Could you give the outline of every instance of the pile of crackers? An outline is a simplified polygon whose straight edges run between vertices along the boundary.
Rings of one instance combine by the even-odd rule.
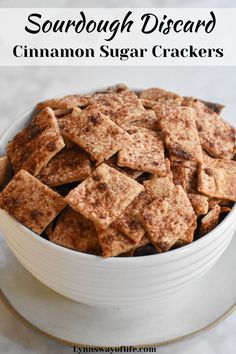
[[[47,100],[37,105],[31,122],[10,141],[7,147],[6,155],[0,158],[1,207],[20,222],[34,232],[59,245],[82,252],[106,257],[119,256],[137,256],[165,252],[190,243],[211,231],[231,209],[236,196],[235,130],[219,116],[224,106],[191,97],[186,97],[158,88],[152,88],[139,92],[133,92],[121,83],[104,91],[83,95],[72,95],[57,99]]]

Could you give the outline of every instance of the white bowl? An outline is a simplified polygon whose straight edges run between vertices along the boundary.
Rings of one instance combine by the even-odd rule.
[[[4,211],[0,209],[0,227],[9,246],[22,265],[41,282],[62,295],[85,304],[106,307],[141,306],[159,301],[175,292],[203,275],[210,270],[228,246],[236,228],[236,206],[215,229],[205,236],[189,245],[166,253],[133,258],[114,258],[104,259],[100,257],[86,254],[67,249],[50,242],[35,234],[15,220]],[[32,112],[28,112],[20,117],[10,128],[0,140],[0,154],[4,154],[7,143],[18,131],[24,127],[30,118]]]

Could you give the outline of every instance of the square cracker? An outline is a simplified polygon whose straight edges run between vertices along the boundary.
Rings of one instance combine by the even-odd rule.
[[[58,125],[63,138],[65,143],[65,146],[68,148],[75,146],[77,145],[70,140],[64,136],[63,135],[62,130],[67,121],[68,118],[73,120],[73,118],[74,116],[76,120],[76,117],[83,111],[77,107],[75,107],[72,109],[66,114],[62,116],[58,117],[57,118]],[[56,111],[54,111],[54,112],[56,116]]]
[[[176,248],[184,246],[193,242],[194,236],[194,232],[197,226],[197,224],[195,220],[194,220],[192,224],[189,227],[181,236],[174,245],[174,248]]]
[[[176,185],[181,185],[186,192],[197,216],[207,214],[209,206],[208,203],[208,197],[199,193],[197,188],[198,176],[198,167],[196,162],[190,161],[182,162],[171,162],[171,166],[173,175],[173,180]]]
[[[107,228],[128,206],[135,198],[140,193],[145,189],[142,185],[113,168],[105,164],[102,164],[94,171],[90,177],[89,177],[67,195],[65,199],[71,207],[95,223],[95,225],[103,229]]]
[[[37,177],[40,181],[50,187],[54,187],[86,179],[91,173],[91,165],[88,154],[78,147],[76,146],[68,149],[64,148],[56,155],[51,159],[47,166],[42,169]]]
[[[140,99],[154,102],[159,103],[166,103],[171,104],[180,105],[182,101],[182,97],[177,94],[163,89],[157,88],[150,88],[141,92],[139,96],[141,98]]]
[[[90,221],[86,219],[80,214],[75,211],[68,206],[60,215],[58,219],[55,227],[51,234],[49,234],[49,240],[55,243],[68,248],[82,252],[92,254],[99,255],[101,252],[100,247],[98,241],[96,230],[94,224]]]
[[[147,116],[144,116],[143,119],[136,121],[138,122],[133,122],[132,125],[138,127],[144,128],[152,130],[159,130],[159,122],[153,109],[147,109],[146,107]],[[153,106],[157,104],[154,101]]]
[[[202,193],[208,196],[216,198],[229,200],[232,201],[236,201],[236,161],[217,159],[212,158],[204,154],[204,159],[202,164],[200,164],[198,176],[198,190]]]
[[[202,149],[195,121],[195,112],[193,109],[185,107],[177,107],[161,104],[163,105],[156,105],[154,109],[158,118],[160,119],[160,127],[163,133],[166,146],[170,154],[189,160],[198,161],[202,161]]]
[[[194,233],[197,226],[197,222],[196,219],[193,219],[192,224],[191,222],[187,230],[185,231],[174,245],[174,247],[181,247],[188,244],[192,243],[194,238]]]
[[[65,145],[59,129],[58,124],[53,112],[50,108],[46,108],[34,117],[31,123],[14,137],[9,143],[7,147],[7,155],[15,173],[22,169],[27,171],[33,175],[37,175],[43,167],[45,167],[52,157],[58,153]]]
[[[106,257],[118,256],[119,255],[130,251],[135,248],[135,243],[133,242],[129,239],[123,234],[119,231],[111,227],[109,227],[105,230],[99,229],[97,231],[99,243],[101,247],[103,256]]]
[[[118,158],[117,154],[116,154],[112,156],[107,160],[106,159],[106,164],[116,169],[129,177],[134,178],[132,179],[137,179],[139,177],[143,174],[143,171],[134,170],[127,167],[124,167],[118,166],[117,162],[117,158]]]
[[[186,161],[171,162],[171,167],[173,175],[173,179],[174,183],[178,185],[178,184],[182,185],[183,189],[189,193],[193,193],[197,194],[198,192],[197,186],[198,176],[198,165],[196,162],[192,161],[184,160]]]
[[[149,204],[156,198],[162,198],[169,195],[174,187],[174,185],[171,180],[167,176],[162,178],[154,178],[150,180],[144,182],[145,190],[138,195],[134,200],[125,210],[112,224],[113,227],[117,229],[124,234],[130,239],[136,243],[139,244],[145,233],[145,231],[140,221],[139,216],[145,206]]]
[[[81,147],[90,154],[91,157],[99,164],[113,155],[125,145],[126,145],[129,140],[129,134],[123,130],[93,106],[89,106],[76,116],[65,118],[61,127],[61,134]]]
[[[188,193],[188,197],[190,201],[197,216],[202,215],[203,215],[207,214],[209,207],[208,201],[208,197],[205,196],[200,194]]]
[[[203,217],[201,221],[200,231],[200,235],[202,236],[208,233],[216,227],[219,221],[219,217],[221,212],[221,208],[219,205],[215,205],[208,213],[208,214]]]
[[[54,110],[61,110],[65,111],[74,107],[84,107],[88,105],[90,101],[88,97],[80,95],[76,94],[78,95],[68,95],[61,98],[57,98],[51,99],[38,103],[36,107],[37,110],[40,111],[45,108],[48,107],[52,108]]]
[[[131,125],[142,120],[147,117],[147,113],[141,102],[135,93],[127,90],[120,92],[95,93],[91,98],[91,102],[95,105],[98,110],[109,117],[112,121],[125,130],[129,129]]]
[[[173,191],[168,197],[155,199],[152,203],[146,206],[141,214],[141,220],[143,225],[149,236],[151,241],[159,252],[164,252],[170,249],[182,235],[186,233],[190,225],[196,225],[196,216],[189,200],[186,194],[181,186],[176,186]]]
[[[4,156],[0,157],[0,188],[4,187],[5,183],[7,182],[9,171],[9,163],[8,158],[7,156]]]
[[[24,225],[36,233],[41,234],[52,221],[66,205],[63,198],[58,194],[44,185],[34,177],[24,170],[20,170],[13,178],[2,193],[2,200],[1,207]]]
[[[131,142],[125,146],[119,151],[118,156],[118,166],[125,166],[133,169],[151,173],[161,176],[166,175],[166,165],[164,153],[164,145],[161,137],[159,133],[143,128],[139,128],[130,136]]]
[[[194,109],[196,113],[195,119],[201,142],[203,149],[209,153],[212,156],[216,158],[228,159],[232,159],[234,154],[235,138],[235,129],[222,119],[219,115],[208,108],[206,104],[197,99],[190,97],[186,97],[182,104],[186,106],[190,107]]]
[[[170,177],[166,177],[156,178],[157,177],[153,178],[144,182],[145,189],[152,197],[157,198],[161,198],[168,197],[173,191],[175,186],[171,178]]]

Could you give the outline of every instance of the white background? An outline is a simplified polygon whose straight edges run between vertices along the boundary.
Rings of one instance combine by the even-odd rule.
[[[94,31],[88,34],[84,29],[81,33],[76,33],[71,27],[68,33],[50,31],[46,33],[42,32],[31,34],[26,31],[25,26],[34,31],[37,27],[28,21],[28,17],[35,12],[42,18],[33,18],[41,27],[47,20],[54,24],[58,21],[74,21],[80,24],[81,18],[80,9],[70,8],[40,9],[3,9],[0,13],[0,65],[111,65],[196,65],[234,65],[236,61],[236,51],[234,35],[236,31],[236,9],[228,9],[206,8],[202,9],[194,8],[178,9],[174,8],[170,9],[132,9],[127,22],[131,23],[130,32],[119,33],[129,9],[95,8],[91,9],[85,8],[83,12],[86,19],[86,25],[91,21],[98,23],[109,21],[107,33]],[[140,18],[147,13],[153,13],[158,19],[158,25],[163,21],[164,16],[168,17],[164,22],[164,29],[168,20],[176,21],[180,19],[185,23],[192,21],[196,25],[199,20],[209,22],[212,18],[210,14],[212,10],[216,19],[216,24],[211,33],[206,33],[202,26],[196,34],[193,26],[193,33],[175,32],[172,28],[168,34],[159,33],[159,27],[153,32],[149,34],[142,33],[141,29],[144,23]],[[24,57],[22,47],[30,48],[42,49],[63,48],[70,48],[85,52],[87,48],[92,48],[94,53],[87,56],[75,57],[44,57],[40,58],[40,54],[32,57]],[[223,50],[223,57],[219,57],[214,54],[201,57],[190,57],[189,46],[197,50]],[[168,53],[166,57],[162,55],[162,48],[155,51],[160,57],[154,57],[153,52],[153,47],[164,48],[170,50],[174,49],[180,50],[184,48],[186,57],[179,55],[173,57]],[[114,54],[114,51],[126,51],[127,49],[140,51],[138,55],[121,60],[120,54]],[[120,27],[112,40],[106,41],[113,36],[109,29],[110,24],[118,20]],[[110,54],[106,58],[101,50],[103,45]],[[152,16],[147,28],[149,29],[155,24]],[[13,49],[16,45],[17,47],[17,57],[13,55]],[[140,55],[141,49],[145,50],[144,55]]]
[[[236,123],[236,68],[228,67],[223,68],[199,67],[178,67],[140,68],[136,67],[126,68],[113,67],[87,68],[66,67],[54,68],[38,68],[0,68],[0,134],[24,111],[42,99],[64,94],[78,92],[94,87],[101,87],[122,81],[133,87],[141,87],[158,86],[178,92],[184,95],[191,95],[226,104],[226,108],[223,117]],[[72,353],[72,349],[64,346],[46,338],[21,324],[4,306],[0,303],[0,353],[9,354],[49,354],[59,353],[63,354]],[[174,344],[157,351],[162,354],[235,354],[236,349],[236,313],[220,324],[206,333],[181,343]],[[176,1],[145,1],[145,6],[175,6],[180,3],[185,7],[191,6],[234,6],[235,2],[219,1],[204,1],[198,0],[197,4],[193,1]],[[120,1],[109,1],[109,5],[120,6],[141,6],[141,1]],[[55,5],[55,1],[47,1],[48,6],[70,6],[75,7],[75,1],[58,0]],[[86,0],[86,2],[76,1],[77,6],[98,6],[98,3],[107,6],[107,2]],[[15,1],[0,0],[0,6],[15,6]],[[32,7],[32,1],[20,1],[25,6]],[[44,6],[43,1],[34,1],[36,7]],[[19,1],[16,6],[21,6]]]

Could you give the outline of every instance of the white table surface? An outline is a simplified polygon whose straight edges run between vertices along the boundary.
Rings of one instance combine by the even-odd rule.
[[[34,68],[0,68],[0,134],[23,112],[39,101],[48,98],[82,91],[94,87],[102,87],[119,82],[124,82],[132,87],[144,87],[157,86],[176,91],[184,95],[191,95],[226,104],[223,117],[236,125],[236,67],[214,68],[208,67],[170,68],[126,68],[112,67],[108,68],[102,67],[78,68],[58,67],[44,68],[36,67]],[[72,349],[43,336],[24,325],[10,313],[0,301],[0,352],[5,354],[72,353]],[[236,312],[222,323],[205,333],[184,342],[174,344],[158,349],[157,353],[166,354],[172,353],[179,354],[214,354],[234,354],[236,350]],[[145,7],[166,7],[189,6],[195,7],[220,6],[230,7],[235,5],[235,1],[185,1],[163,0],[161,1],[145,1]],[[39,7],[48,6],[52,7],[73,6],[81,7],[86,6],[108,6],[108,2],[89,0],[85,1],[63,0],[45,2],[41,0],[31,1],[25,0],[16,5],[26,7],[34,6]],[[142,1],[115,1],[109,2],[109,6],[144,6]],[[8,7],[15,6],[15,2],[10,0],[0,0],[0,7]]]

